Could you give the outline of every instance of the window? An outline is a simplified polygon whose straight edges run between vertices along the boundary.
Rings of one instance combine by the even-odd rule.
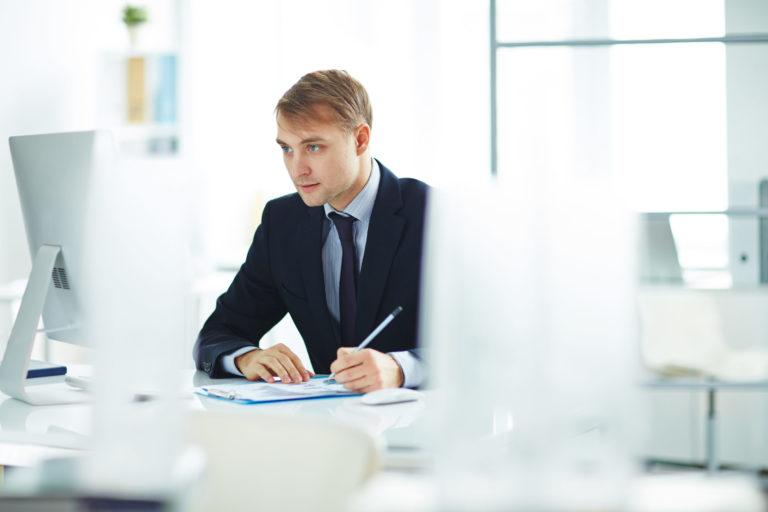
[[[495,172],[526,186],[553,180],[617,182],[627,204],[638,212],[699,212],[757,208],[758,170],[739,171],[738,164],[743,156],[764,153],[757,141],[760,125],[747,132],[757,113],[749,109],[766,103],[763,83],[768,81],[757,62],[765,62],[768,38],[763,34],[768,27],[768,8],[743,2],[716,0],[570,2],[563,0],[528,2],[498,0],[490,4],[496,24],[495,67],[491,74],[496,86]],[[755,215],[727,219],[720,215],[672,216],[671,221],[685,280],[692,284],[757,283],[759,278],[758,219]]]

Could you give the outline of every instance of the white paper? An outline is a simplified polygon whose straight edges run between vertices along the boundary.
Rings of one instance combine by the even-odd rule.
[[[323,379],[313,379],[307,382],[293,384],[269,383],[262,381],[243,384],[213,385],[198,387],[194,389],[197,394],[230,397],[234,400],[248,400],[257,402],[308,398],[326,396],[333,396],[354,395],[355,393],[347,389],[341,384],[334,382],[327,382]]]

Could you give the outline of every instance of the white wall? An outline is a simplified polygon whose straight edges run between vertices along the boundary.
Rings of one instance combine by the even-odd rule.
[[[486,2],[419,0],[330,0],[319,2],[304,0],[222,1],[192,0],[146,0],[151,19],[142,38],[146,50],[178,49],[180,57],[180,143],[191,180],[202,176],[206,191],[198,206],[202,226],[200,256],[215,264],[241,264],[266,199],[293,191],[275,143],[274,105],[283,92],[307,71],[332,67],[347,69],[367,86],[374,106],[374,154],[401,176],[413,176],[439,185],[488,175],[488,7]],[[29,133],[91,129],[110,116],[103,115],[103,96],[115,96],[104,90],[105,56],[127,51],[129,41],[120,19],[123,0],[0,0],[0,169],[0,284],[27,277],[30,263],[6,137]],[[10,327],[9,309],[0,303],[0,339],[5,339]]]
[[[102,58],[105,53],[127,51],[128,39],[121,18],[122,0],[75,0],[64,2],[53,0],[0,0],[0,67],[2,74],[0,81],[0,284],[27,277],[31,262],[26,241],[7,140],[11,135],[93,129],[99,116],[100,77]],[[156,15],[148,34],[151,43],[165,44],[169,33],[169,8],[175,4],[167,1],[152,0],[145,3]],[[10,313],[7,304],[0,303],[0,346],[3,346],[10,327]]]
[[[23,2],[1,0],[0,5],[0,66],[3,77],[0,81],[0,283],[25,277],[29,270],[30,262],[7,142],[10,135],[91,128],[94,104],[91,100],[95,86],[94,63],[102,32],[93,29],[94,21],[102,17],[109,2],[81,1],[81,9],[74,8],[72,4],[50,0],[34,0]],[[0,334],[7,334],[10,316],[4,307],[0,311]]]
[[[188,1],[183,42],[187,58],[185,81],[187,113],[185,144],[207,178],[205,238],[214,261],[241,261],[266,199],[293,191],[275,142],[274,106],[282,94],[306,72],[328,68],[346,69],[368,88],[374,111],[372,152],[398,175],[418,177],[434,184],[488,175],[488,5],[484,2],[420,0],[328,0],[323,2],[296,0],[249,2],[222,0],[214,8],[204,0]]]
[[[367,86],[374,102],[374,153],[401,175],[411,175],[439,184],[471,177],[485,178],[488,171],[488,92],[487,4],[480,2],[421,0],[375,1],[329,0],[321,4],[304,0],[249,2],[226,0],[213,4],[200,0],[147,2],[152,20],[160,16],[166,25],[180,26],[182,129],[182,145],[208,177],[208,239],[212,248],[223,246],[241,249],[249,240],[263,198],[292,191],[274,141],[273,107],[280,95],[305,72],[330,67],[347,69]],[[54,0],[0,1],[0,65],[4,71],[0,87],[0,137],[17,134],[92,128],[99,117],[99,67],[104,53],[126,50],[127,37],[120,21],[121,1],[78,0],[65,3]],[[25,277],[30,266],[8,150],[0,151],[0,245],[0,282]],[[172,44],[155,28],[146,46],[165,48]],[[174,5],[179,16],[167,19]]]
[[[0,151],[0,248],[0,282],[25,276],[29,266],[29,255],[18,248],[26,245],[7,143],[8,136],[18,134],[62,130],[87,127],[92,117],[93,105],[87,100],[93,93],[93,68],[90,64],[95,58],[94,34],[89,28],[89,18],[63,2],[46,1],[14,2],[6,0],[0,3],[0,64],[4,77],[0,82],[0,137],[2,144]]]
[[[122,0],[75,0],[64,2],[53,0],[0,0],[0,67],[3,77],[0,83],[0,221],[0,283],[17,278],[26,277],[30,265],[6,138],[13,135],[58,131],[92,129],[98,116],[100,59],[104,53],[127,50],[127,35],[121,21]],[[168,24],[168,8],[173,2],[155,0],[144,3],[157,15],[153,25],[160,28]],[[148,30],[150,41],[166,46],[167,29]]]

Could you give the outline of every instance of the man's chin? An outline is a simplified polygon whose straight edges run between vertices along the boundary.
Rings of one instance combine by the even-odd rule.
[[[303,193],[300,190],[298,193],[305,204],[309,207],[321,206],[326,202],[321,199],[313,197],[311,195]]]

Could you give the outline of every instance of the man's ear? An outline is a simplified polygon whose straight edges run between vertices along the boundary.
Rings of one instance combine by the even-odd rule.
[[[356,148],[356,152],[357,156],[359,156],[366,152],[368,148],[370,140],[370,127],[366,123],[362,123],[354,129],[353,134],[355,140]]]

